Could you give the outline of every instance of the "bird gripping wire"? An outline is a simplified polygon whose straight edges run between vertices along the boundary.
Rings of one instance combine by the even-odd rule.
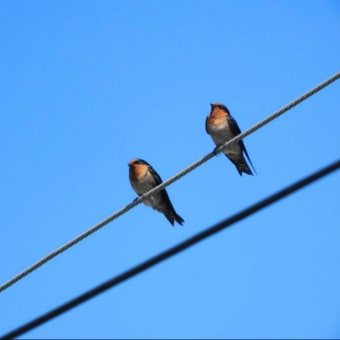
[[[338,72],[310,90],[288,104],[259,122],[250,128],[235,137],[217,148],[189,166],[151,190],[138,198],[138,199],[130,203],[116,212],[60,247],[53,251],[0,286],[0,292],[6,289],[55,257],[68,249],[103,227],[136,206],[142,202],[148,197],[160,191],[195,169],[212,158],[226,147],[241,140],[254,132],[302,102],[330,84],[340,78],[340,72]]]

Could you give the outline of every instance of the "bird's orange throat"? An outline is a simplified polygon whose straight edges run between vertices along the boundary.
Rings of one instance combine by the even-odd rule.
[[[131,164],[130,167],[129,176],[130,180],[138,180],[138,181],[142,179],[147,175],[148,169],[147,165],[143,164]]]
[[[216,115],[212,113],[210,115],[208,118],[208,124],[217,126],[222,124],[224,123],[226,119],[226,115],[225,112],[221,111],[223,112],[223,116],[222,114],[218,114]]]

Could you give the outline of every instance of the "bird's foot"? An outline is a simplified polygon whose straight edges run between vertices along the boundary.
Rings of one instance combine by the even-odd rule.
[[[219,152],[218,153],[218,148],[221,146],[217,146],[213,149],[215,150],[213,151],[215,156],[217,156]]]

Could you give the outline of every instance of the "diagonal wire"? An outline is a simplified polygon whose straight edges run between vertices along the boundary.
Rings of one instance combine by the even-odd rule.
[[[39,326],[64,313],[89,300],[115,286],[127,280],[181,252],[211,236],[263,209],[276,202],[290,195],[308,185],[332,173],[340,168],[340,159],[333,163],[296,182],[239,212],[178,244],[116,276],[105,282],[72,299],[56,308],[9,332],[0,338],[9,339],[15,338]]]
[[[330,84],[340,78],[340,71],[299,97],[261,121],[242,133],[222,145],[178,173],[143,195],[92,227],[44,257],[0,286],[0,292],[6,289],[32,272],[44,264],[82,240],[103,227],[115,219],[124,214],[142,202],[148,197],[158,192],[179,179],[212,158],[226,147],[239,141],[262,127],[302,102]]]

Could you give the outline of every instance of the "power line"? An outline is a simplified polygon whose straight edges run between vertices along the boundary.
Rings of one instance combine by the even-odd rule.
[[[194,245],[236,223],[240,221],[295,192],[310,184],[335,171],[340,168],[340,160],[335,162],[294,183],[272,195],[227,218],[222,221],[176,245],[120,274],[71,300],[23,325],[9,332],[1,337],[5,339],[15,338],[39,326],[64,313],[115,286],[137,275]]]
[[[100,229],[120,216],[124,214],[142,202],[148,197],[158,192],[179,179],[212,158],[226,147],[241,140],[270,122],[300,103],[313,95],[333,82],[340,78],[340,72],[338,72],[282,108],[267,117],[247,130],[230,140],[181,171],[172,177],[138,198],[138,199],[130,203],[113,214],[76,237],[62,246],[58,248],[6,282],[0,285],[0,292],[6,289],[61,253],[65,251],[93,233]]]

